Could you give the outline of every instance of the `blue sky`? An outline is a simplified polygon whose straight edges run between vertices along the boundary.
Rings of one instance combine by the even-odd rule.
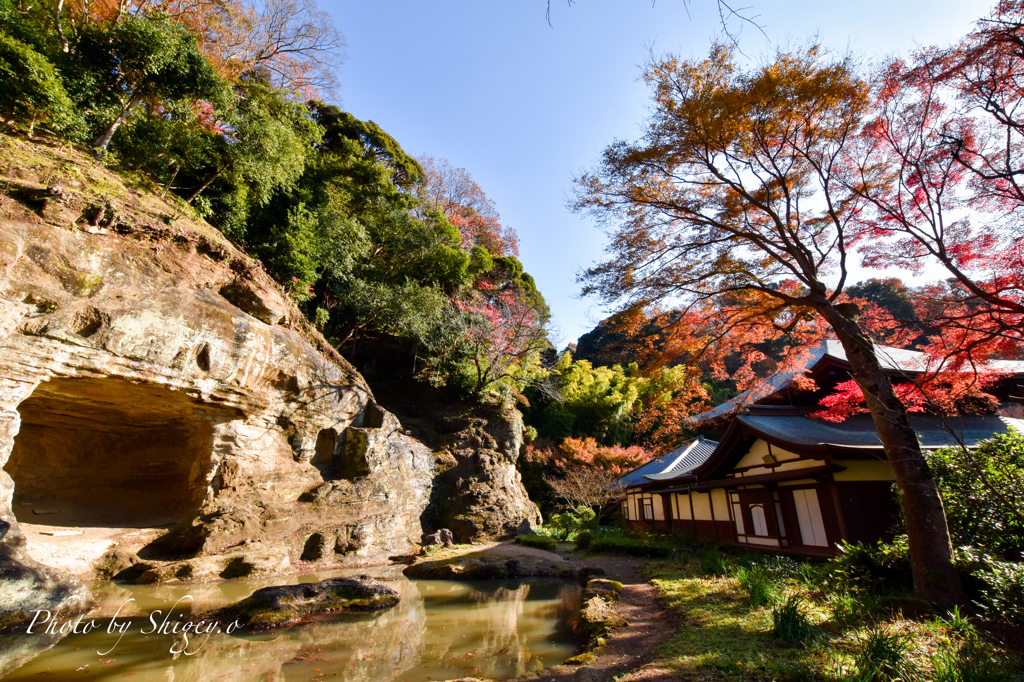
[[[708,0],[634,0],[579,0],[569,8],[564,0],[553,0],[551,27],[545,21],[545,0],[321,0],[321,7],[332,13],[348,41],[347,57],[339,72],[341,105],[358,117],[376,121],[412,155],[430,155],[467,169],[501,211],[502,222],[515,228],[521,238],[521,259],[550,304],[560,333],[559,347],[573,341],[606,315],[595,301],[579,299],[575,273],[601,258],[605,237],[589,217],[573,214],[567,207],[573,176],[594,165],[602,149],[617,138],[633,138],[640,130],[648,105],[648,91],[637,78],[649,49],[700,58],[721,30],[716,5]],[[951,43],[991,8],[988,3],[962,0],[862,0],[858,3],[746,0],[765,34],[746,26],[740,36],[740,49],[754,59],[781,45],[800,45],[814,38],[841,52],[848,49],[867,60],[908,52],[916,46]]]

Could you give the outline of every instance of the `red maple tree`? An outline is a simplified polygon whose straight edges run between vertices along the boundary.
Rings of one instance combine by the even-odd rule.
[[[929,308],[935,330],[926,351],[935,358],[945,359],[945,370],[972,370],[993,359],[1018,358],[1024,354],[1024,178],[1024,73],[1024,1],[1001,1],[989,16],[977,22],[975,29],[950,49],[925,49],[910,61],[892,60],[877,76],[873,85],[874,113],[850,153],[849,185],[868,205],[859,235],[867,265],[916,271],[928,264],[941,264],[952,281],[933,285],[920,292],[921,303]]]
[[[456,304],[466,320],[466,338],[469,348],[469,360],[474,370],[473,397],[476,401],[489,386],[504,379],[515,381],[522,380],[523,365],[546,344],[547,334],[542,324],[540,311],[523,296],[514,291],[505,291],[486,297],[478,292],[471,292],[468,298],[457,300]]]

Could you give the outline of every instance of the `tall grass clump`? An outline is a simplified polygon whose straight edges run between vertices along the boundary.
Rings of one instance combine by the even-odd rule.
[[[748,567],[737,567],[733,572],[733,576],[748,594],[750,606],[754,608],[759,608],[773,604],[777,598],[777,589],[770,570],[763,565],[755,564]]]
[[[832,612],[832,621],[839,626],[844,627],[851,625],[859,619],[863,612],[863,606],[860,600],[857,596],[847,591],[843,591],[833,593],[828,595],[827,600]]]
[[[908,636],[894,633],[888,633],[876,626],[867,633],[855,658],[855,678],[861,680],[870,680],[874,682],[913,682],[922,678],[921,673],[911,657],[911,641]]]
[[[814,629],[802,607],[804,602],[800,595],[792,595],[785,601],[775,606],[772,613],[773,619],[773,633],[778,637],[786,641],[802,643],[807,641],[813,633]]]
[[[705,576],[721,576],[726,575],[729,571],[729,565],[724,555],[720,552],[716,550],[705,550],[700,553],[699,558],[700,567]]]
[[[1006,660],[998,655],[981,637],[968,618],[962,615],[957,608],[945,619],[940,619],[940,624],[949,631],[949,641],[943,644],[932,658],[933,674],[930,682],[1010,682],[1015,679],[1012,669]]]

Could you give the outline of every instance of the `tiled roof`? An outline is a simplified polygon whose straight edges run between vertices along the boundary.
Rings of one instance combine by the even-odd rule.
[[[672,451],[645,464],[631,471],[619,479],[612,485],[615,487],[629,487],[649,482],[644,477],[645,474],[663,471],[675,458],[677,451]]]
[[[718,443],[714,441],[699,438],[694,441],[678,448],[635,469],[616,481],[614,487],[630,487],[644,484],[654,480],[664,480],[674,478],[682,475],[703,463],[708,459]]]
[[[644,474],[644,478],[653,481],[666,481],[687,475],[694,469],[708,460],[717,446],[718,442],[705,439],[701,437],[689,445],[678,450],[679,454],[675,461],[659,473]]]
[[[870,415],[853,416],[839,423],[832,423],[795,415],[742,414],[735,418],[755,432],[778,442],[806,446],[830,446],[854,448],[883,448]],[[910,415],[910,422],[924,448],[931,449],[957,444],[957,437],[970,447],[980,440],[991,437],[996,434],[1005,434],[1010,426],[1024,433],[1024,420],[992,415],[967,415],[943,418],[929,415]]]

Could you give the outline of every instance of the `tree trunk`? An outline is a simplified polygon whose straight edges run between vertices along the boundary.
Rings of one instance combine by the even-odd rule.
[[[63,31],[62,22],[62,12],[64,0],[58,0],[56,7],[56,28],[62,48],[63,53],[69,53],[69,44]]]
[[[180,169],[180,164],[175,164],[175,168],[170,178],[163,189],[159,198],[163,199],[166,195]]]
[[[128,112],[140,103],[141,99],[133,97],[111,124],[102,134],[93,141],[93,147],[95,148],[97,157],[103,157],[111,140],[116,131],[123,122],[127,116]]]
[[[941,499],[904,406],[895,394],[891,383],[875,353],[874,345],[855,322],[839,314],[831,304],[823,300],[816,307],[833,329],[843,346],[852,369],[851,374],[862,391],[900,492],[901,505],[907,527],[911,564],[916,594],[942,606],[964,605],[968,603],[953,561],[952,547]]]
[[[235,160],[233,160],[220,169],[189,196],[186,200],[186,202],[191,204],[193,200],[211,184],[225,172],[233,166]]]

